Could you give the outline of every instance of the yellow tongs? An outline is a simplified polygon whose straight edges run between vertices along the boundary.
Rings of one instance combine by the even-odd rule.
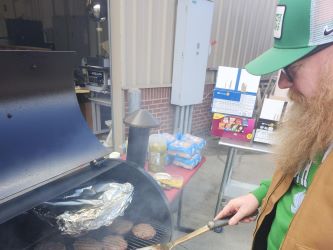
[[[172,249],[176,246],[193,238],[213,229],[223,227],[227,225],[228,225],[229,218],[225,219],[213,221],[208,222],[208,224],[196,230],[191,233],[185,235],[175,240],[165,244],[159,244],[146,247],[142,248],[138,248],[141,250],[168,250]]]

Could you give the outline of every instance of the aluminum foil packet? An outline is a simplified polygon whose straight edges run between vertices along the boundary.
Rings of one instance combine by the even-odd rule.
[[[50,202],[45,202],[43,205],[53,210],[59,212],[54,213],[57,226],[62,233],[73,236],[78,236],[92,230],[95,230],[103,226],[109,226],[116,217],[124,215],[124,212],[132,200],[133,191],[134,189],[131,183],[126,183],[122,184],[112,182],[114,183],[105,183],[93,185],[78,189],[65,196],[60,199]],[[48,210],[48,217],[50,213]]]

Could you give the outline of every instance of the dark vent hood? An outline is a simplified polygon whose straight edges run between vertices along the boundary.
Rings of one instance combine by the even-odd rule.
[[[109,153],[91,132],[81,114],[74,89],[73,73],[74,65],[74,52],[1,51],[0,51],[0,155],[0,209],[21,196],[26,196],[30,193],[49,183],[58,182],[64,177],[86,168],[94,161],[102,158]],[[27,199],[26,207],[32,207],[36,201]]]

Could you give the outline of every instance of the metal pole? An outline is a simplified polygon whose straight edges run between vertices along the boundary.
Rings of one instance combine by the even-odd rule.
[[[103,29],[100,22],[97,22],[97,28],[96,26],[97,36],[97,56],[101,56],[102,52],[101,45],[101,37]]]
[[[93,125],[93,133],[96,134],[97,134],[98,130],[97,117],[96,119],[97,115],[96,102],[92,101],[91,102],[92,113]],[[94,93],[91,93],[91,97],[94,97],[93,94]]]
[[[70,20],[68,19],[70,19],[69,6],[69,1],[65,0],[63,2],[64,9],[65,23],[65,27],[66,31],[65,31],[67,35],[66,36],[67,40],[65,41],[67,42],[66,46],[67,50],[72,50],[71,46],[70,48],[70,43],[71,45],[69,38],[70,40],[70,29],[69,31],[70,23],[69,25]]]
[[[174,123],[173,132],[174,134],[178,132],[179,130],[179,122],[180,118],[179,120],[180,110],[180,106],[176,105],[175,108],[175,114]]]
[[[224,194],[225,188],[229,179],[231,173],[233,162],[234,157],[237,151],[236,148],[230,147],[229,146],[227,157],[225,166],[223,174],[222,179],[219,190],[217,203],[216,204],[215,212],[214,214],[216,215],[218,213],[222,199]]]
[[[177,131],[183,133],[184,116],[184,106],[181,106],[180,109],[180,116],[179,131]]]
[[[193,112],[193,105],[190,105],[189,108],[189,117],[188,132],[191,133],[192,131],[192,126]]]
[[[189,115],[189,106],[185,106],[185,111],[184,126],[183,133],[187,133],[188,131]]]
[[[124,106],[122,84],[122,78],[123,66],[120,62],[122,57],[123,57],[122,46],[124,46],[124,38],[120,35],[122,34],[121,17],[121,11],[123,7],[123,1],[115,1],[107,0],[108,6],[108,23],[109,47],[110,51],[109,55],[110,61],[110,74],[112,99],[112,121],[113,141],[113,145],[116,150],[123,144],[124,140],[124,127],[123,123],[124,111]]]
[[[127,93],[128,99],[128,113],[131,113],[141,108],[141,91],[139,89],[135,88],[133,89],[129,89]]]

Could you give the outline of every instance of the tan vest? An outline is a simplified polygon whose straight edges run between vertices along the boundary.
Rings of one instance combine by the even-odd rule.
[[[318,169],[300,207],[294,217],[290,225],[280,249],[287,250],[309,250],[313,249],[328,250],[333,249],[333,151],[328,156],[322,163]],[[254,234],[253,249],[260,250],[266,249],[267,245],[267,239],[272,220],[274,217],[275,206],[279,199],[288,191],[293,179],[293,175],[284,175],[278,169],[274,175],[269,189],[266,196],[263,200],[260,212]]]

